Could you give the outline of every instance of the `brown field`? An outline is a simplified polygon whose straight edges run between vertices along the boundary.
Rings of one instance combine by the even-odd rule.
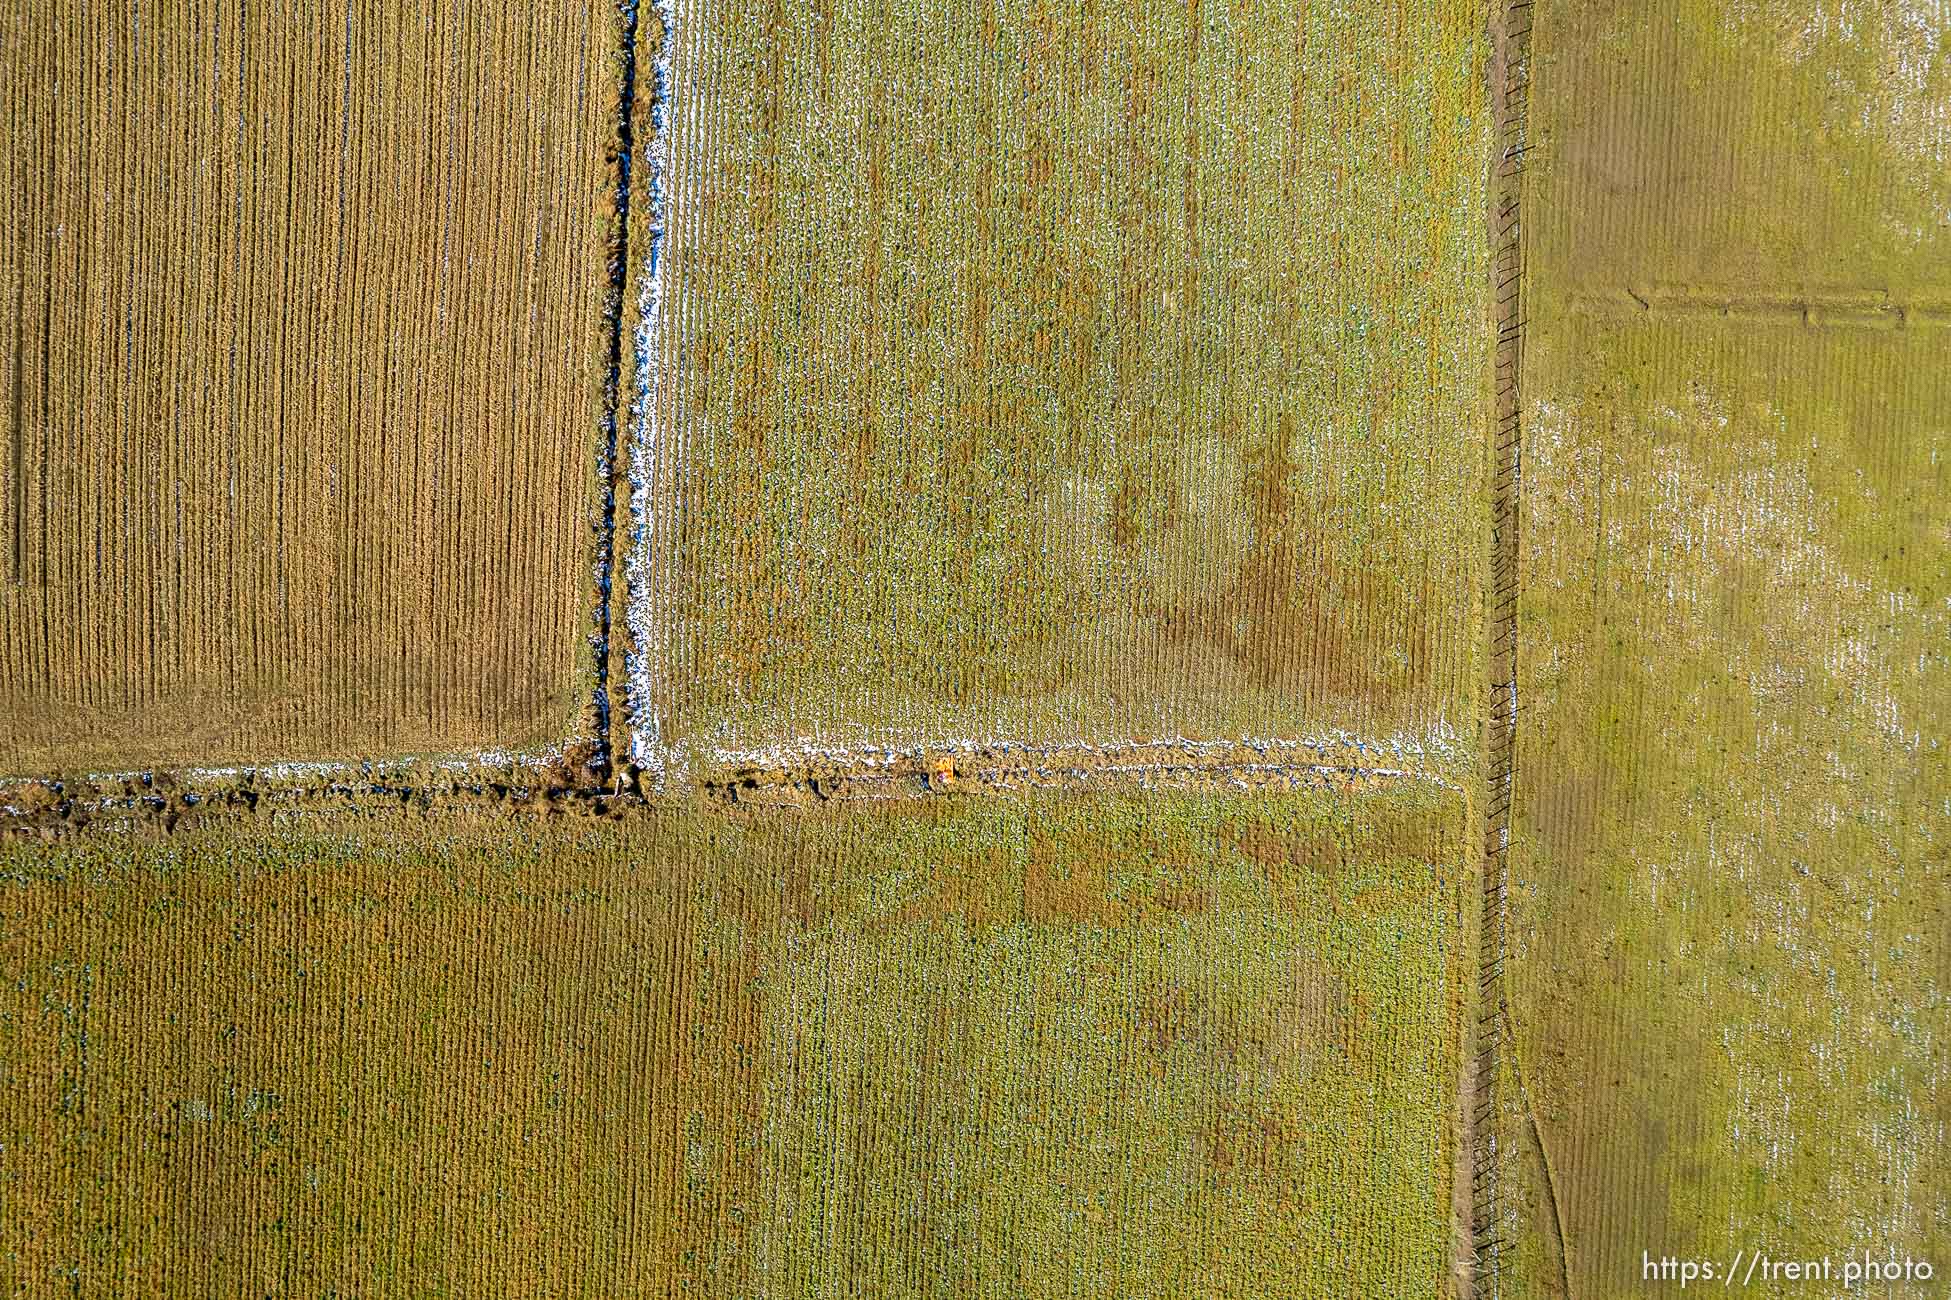
[[[406,754],[543,743],[569,733],[588,675],[590,512],[600,399],[616,40],[610,6],[436,7],[432,18],[328,4],[198,15],[124,4],[8,6],[0,73],[0,319],[10,356],[0,384],[0,772]]]
[[[1464,1011],[1464,801],[1420,783],[1368,794],[930,799],[853,811],[642,813],[621,823],[355,816],[231,820],[154,838],[80,837],[53,849],[0,849],[0,1291],[30,1294],[816,1295],[1097,1296],[1433,1294],[1447,1275],[1453,1092]]]
[[[1477,733],[1489,350],[1485,237],[1485,7],[1472,0],[1353,6],[1141,3],[964,16],[887,2],[827,7],[783,24],[744,0],[685,7],[674,32],[664,174],[669,232],[658,279],[630,296],[654,340],[631,371],[642,494],[633,522],[630,616],[638,658],[632,699],[641,757],[792,746],[1280,735]],[[649,248],[648,201],[633,206],[632,252]],[[659,29],[646,9],[640,65],[649,68]]]
[[[1742,1247],[1800,1259],[1864,1248],[1951,1261],[1951,1092],[1945,1074],[1951,955],[1951,842],[1946,835],[1951,677],[1951,352],[1951,177],[1941,162],[1951,99],[1951,55],[1922,5],[1663,3],[1641,6],[1540,5],[1528,212],[1535,212],[1529,295],[1514,918],[1513,1223],[1518,1294],[1592,1299],[1681,1292],[1641,1281],[1642,1252],[1729,1260]],[[1747,1286],[1743,1295],[1843,1294],[1835,1280]]]

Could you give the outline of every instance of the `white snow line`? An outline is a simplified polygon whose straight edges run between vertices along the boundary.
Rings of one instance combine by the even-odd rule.
[[[653,610],[652,571],[659,543],[655,485],[665,440],[659,417],[664,378],[659,349],[664,322],[664,259],[669,222],[670,124],[674,53],[678,20],[676,0],[652,0],[659,23],[658,43],[650,71],[650,137],[643,150],[643,190],[649,222],[649,246],[643,259],[638,298],[639,319],[631,341],[635,383],[626,429],[631,541],[624,559],[624,616],[632,634],[626,657],[621,717],[630,730],[630,761],[661,779],[665,764],[652,664],[660,650]]]

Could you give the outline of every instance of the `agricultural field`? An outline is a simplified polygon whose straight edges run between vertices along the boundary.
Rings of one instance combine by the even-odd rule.
[[[0,1281],[10,1293],[153,1294],[340,1293],[795,1296],[845,1289],[879,1295],[1436,1294],[1448,1273],[1456,1078],[1466,1001],[1468,864],[1462,796],[1419,782],[1367,794],[1119,794],[922,799],[850,809],[647,812],[619,823],[355,814],[208,821],[171,836],[0,848],[0,1060]]]
[[[1951,11],[1943,0],[1453,0],[1005,6],[662,0],[650,4],[165,14],[60,2],[0,25],[0,308],[13,303],[0,421],[0,1293],[1572,1297],[1678,1294],[1642,1272],[1646,1257],[1951,1257]],[[1767,1278],[1743,1296],[1821,1294]]]
[[[638,128],[653,170],[633,196],[628,415],[627,638],[617,638],[638,761],[657,767],[802,748],[1357,734],[1474,746],[1478,730],[1489,346],[1485,182],[1489,142],[1485,5],[1451,0],[1385,5],[1227,4],[944,9],[874,0],[780,21],[762,4],[715,2],[643,10]]]
[[[1947,132],[1951,132],[1951,61],[1943,46],[1949,16],[1941,0],[1648,0],[1628,6],[1577,0],[1547,0],[1537,5],[1526,223],[1532,238],[1531,285],[1548,294],[1586,292],[1632,305],[1628,290],[1764,313],[1781,299],[1813,295],[1820,303],[1887,301],[1920,309],[1951,307],[1951,174],[1946,168]]]
[[[1951,175],[1944,167],[1951,73],[1942,6],[1694,3],[1538,6],[1527,206],[1532,225],[1519,630],[1522,670],[1513,861],[1513,1220],[1517,1293],[1585,1297],[1647,1295],[1642,1252],[1729,1260],[1742,1247],[1802,1259],[1863,1249],[1951,1261],[1951,1095],[1944,1065],[1951,1026],[1951,763],[1944,744],[1951,696],[1951,313]],[[1780,1279],[1742,1294],[1841,1294]]]
[[[0,774],[382,756],[535,746],[570,734],[590,685],[591,537],[603,373],[617,38],[611,6],[437,6],[433,17],[329,2],[206,13],[139,6],[11,5],[1,28],[0,324],[8,346],[0,399]]]

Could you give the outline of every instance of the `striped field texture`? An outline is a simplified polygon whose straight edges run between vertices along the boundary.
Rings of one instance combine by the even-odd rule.
[[[618,826],[392,818],[212,826],[148,840],[84,839],[0,853],[0,1177],[0,1280],[8,1291],[94,1296],[247,1294],[1085,1296],[1438,1294],[1449,1269],[1454,1084],[1463,1016],[1463,800],[1421,784],[1362,796],[1110,796],[925,800],[852,812],[646,814]]]
[[[1951,705],[1951,318],[1932,313],[1951,299],[1951,48],[1943,5],[1663,3],[1635,7],[1539,6],[1533,189],[1538,211],[1527,371],[1513,1000],[1522,1086],[1506,1094],[1531,1112],[1514,1120],[1521,1294],[1591,1299],[1681,1293],[1642,1281],[1643,1252],[1729,1261],[1742,1248],[1803,1260],[1869,1248],[1938,1262],[1951,1261]],[[1741,1295],[1842,1294],[1838,1285],[1776,1279]]]
[[[0,28],[0,321],[9,360],[0,379],[0,772],[361,756],[537,744],[569,732],[586,677],[591,505],[600,396],[617,38],[609,6],[435,6],[427,13],[338,2],[181,6],[7,3]]]
[[[1487,391],[1485,9],[1481,3],[949,5],[856,0],[783,10],[755,0],[677,0],[643,12],[638,57],[645,181],[633,197],[629,437],[636,491],[628,527],[632,708],[640,757],[794,746],[1320,734],[1477,733]]]

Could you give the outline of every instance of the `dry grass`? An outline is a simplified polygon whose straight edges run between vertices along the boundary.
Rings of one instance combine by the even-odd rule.
[[[1468,964],[1459,942],[1465,872],[1462,800],[1422,785],[1387,794],[992,798],[752,817],[696,811],[522,831],[506,818],[329,818],[208,826],[150,840],[85,837],[52,850],[0,849],[0,1060],[0,1283],[32,1293],[137,1294],[807,1295],[846,1285],[885,1295],[1431,1294],[1446,1274],[1451,1097]]]
[[[8,5],[0,129],[0,312],[11,361],[0,373],[0,772],[262,759],[336,758],[534,744],[568,732],[585,678],[590,496],[596,432],[616,39],[608,5],[534,9],[441,6],[438,21],[327,4],[215,14],[61,5]]]
[[[1383,6],[1155,4],[956,13],[903,3],[824,5],[796,22],[744,1],[683,8],[674,36],[665,165],[668,229],[632,432],[644,464],[631,594],[640,668],[634,705],[644,748],[743,749],[805,739],[828,744],[1409,732],[1476,731],[1489,333],[1486,326],[1484,8],[1454,0]]]

